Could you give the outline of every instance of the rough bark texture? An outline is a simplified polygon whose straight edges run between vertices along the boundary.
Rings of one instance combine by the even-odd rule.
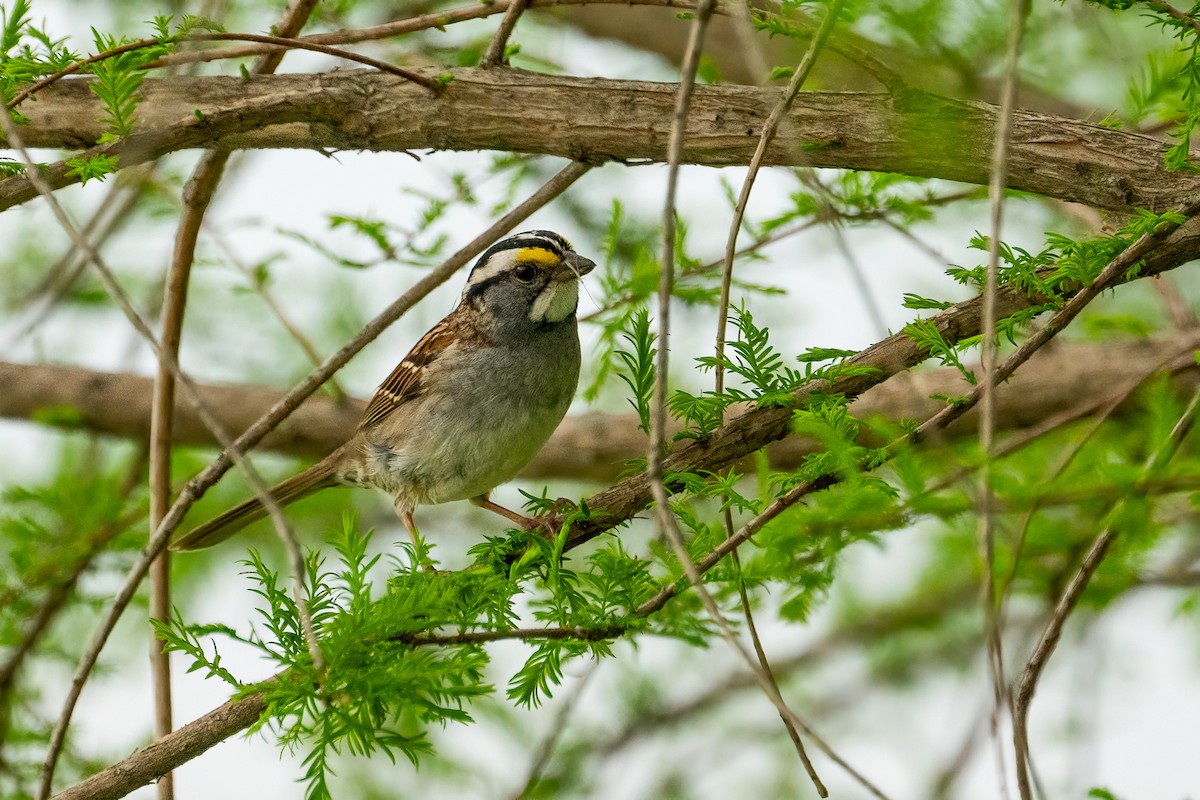
[[[117,153],[126,167],[174,150],[215,145],[234,148],[320,148],[381,150],[497,150],[556,155],[586,161],[663,162],[675,84],[540,75],[514,70],[453,70],[454,80],[438,95],[392,75],[363,71],[268,76],[246,81],[233,77],[171,77],[145,80],[139,115],[141,133],[96,151]],[[982,184],[986,182],[996,107],[982,102],[952,101],[914,90],[896,94],[802,92],[767,152],[766,163],[894,172]],[[1013,188],[1111,210],[1166,210],[1200,187],[1200,177],[1162,169],[1166,143],[1152,137],[1030,111],[1016,111],[1013,121],[1009,185]],[[683,154],[684,162],[711,165],[748,164],[762,126],[780,90],[742,86],[697,86]],[[90,148],[102,133],[100,108],[85,79],[67,79],[20,106],[33,123],[22,132],[32,146]],[[29,199],[35,194],[23,176],[0,180],[0,209]],[[55,187],[75,182],[63,167],[44,174]]]
[[[1142,340],[1102,343],[1056,343],[1037,354],[997,392],[997,428],[1022,429],[1100,397],[1144,374],[1150,366],[1179,353],[1187,376],[1199,372],[1187,351],[1200,345],[1200,331],[1165,334]],[[147,437],[152,380],[133,374],[98,372],[79,367],[0,363],[0,416],[26,419],[131,438]],[[523,474],[529,478],[565,478],[608,482],[617,478],[627,460],[644,456],[646,437],[637,427],[637,415],[591,412],[568,417]],[[263,441],[262,447],[303,457],[321,458],[350,438],[365,402],[354,398],[341,404],[326,396],[314,396]],[[886,381],[864,393],[850,407],[858,418],[926,419],[943,406],[933,395],[958,396],[971,388],[954,368],[937,368]],[[256,386],[208,385],[201,390],[227,431],[244,430],[280,398],[278,390]],[[217,446],[191,406],[181,401],[176,403],[174,437],[176,444]],[[774,469],[793,469],[816,445],[795,435],[770,445],[767,451]],[[967,434],[975,431],[977,415],[973,410],[951,427],[951,433]]]
[[[202,717],[159,739],[115,765],[104,770],[55,796],[53,800],[116,800],[153,781],[175,768],[195,758],[212,747],[257,722],[266,706],[264,695],[260,691],[237,701],[230,701]]]

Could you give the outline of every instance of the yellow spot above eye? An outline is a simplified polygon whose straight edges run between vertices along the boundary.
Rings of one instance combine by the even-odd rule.
[[[552,266],[559,263],[560,259],[554,252],[542,247],[527,247],[519,250],[517,254],[517,262],[528,262],[544,266]]]

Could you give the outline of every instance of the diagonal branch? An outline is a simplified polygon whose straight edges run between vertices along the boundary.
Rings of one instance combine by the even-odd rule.
[[[183,487],[176,500],[152,535],[150,541],[104,615],[77,668],[68,701],[54,733],[50,754],[56,753],[61,744],[72,709],[105,644],[148,570],[151,562],[166,546],[171,534],[190,505],[236,462],[245,462],[244,453],[318,388],[334,372],[420,299],[516,224],[559,194],[590,168],[584,165],[572,163],[526,200],[503,217],[437,269],[428,274],[372,321],[352,340],[274,406],[270,412],[228,446],[216,460]],[[47,796],[53,763],[48,763],[43,772],[42,794]],[[89,255],[98,267],[101,263],[93,250]],[[152,342],[153,334],[147,328],[141,333]],[[0,116],[0,120],[8,125],[7,117]],[[248,469],[248,476],[253,480],[254,473]],[[66,224],[68,231],[73,232],[74,228]]]
[[[266,708],[266,695],[261,690],[229,702],[137,751],[114,767],[109,768],[54,796],[54,800],[118,800],[175,768],[197,757],[215,745],[233,736],[258,722]]]
[[[507,42],[515,28],[518,20],[528,4],[528,0],[510,0],[500,24],[483,57],[480,62],[479,66],[486,69],[505,64],[505,53]]]
[[[1077,571],[1064,589],[1055,606],[1054,610],[1013,690],[1013,732],[1018,786],[1022,800],[1033,800],[1029,771],[1028,712],[1038,680],[1057,645],[1067,618],[1074,609],[1094,573],[1099,567],[1120,530],[1118,520],[1120,508],[1127,502],[1127,498],[1121,498],[1112,507],[1106,516],[1109,522],[1093,541]],[[1147,460],[1143,468],[1145,478],[1153,478],[1164,468],[1174,455],[1183,438],[1193,427],[1197,411],[1200,407],[1200,388],[1197,388],[1184,411],[1165,440]]]

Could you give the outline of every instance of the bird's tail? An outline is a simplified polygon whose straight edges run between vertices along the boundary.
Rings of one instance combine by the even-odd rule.
[[[252,522],[267,516],[267,510],[259,499],[251,498],[188,532],[171,543],[170,550],[183,551],[203,549],[225,540]],[[289,504],[320,489],[339,484],[334,470],[338,451],[299,474],[287,479],[270,489],[270,496],[281,506]]]

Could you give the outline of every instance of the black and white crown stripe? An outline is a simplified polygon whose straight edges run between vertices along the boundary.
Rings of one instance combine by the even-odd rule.
[[[485,252],[476,263],[463,290],[463,297],[468,298],[495,278],[513,266],[509,259],[494,259],[495,254],[509,250],[528,248],[542,248],[561,258],[568,252],[574,251],[571,245],[563,236],[551,231],[535,230],[516,234],[496,243]]]

